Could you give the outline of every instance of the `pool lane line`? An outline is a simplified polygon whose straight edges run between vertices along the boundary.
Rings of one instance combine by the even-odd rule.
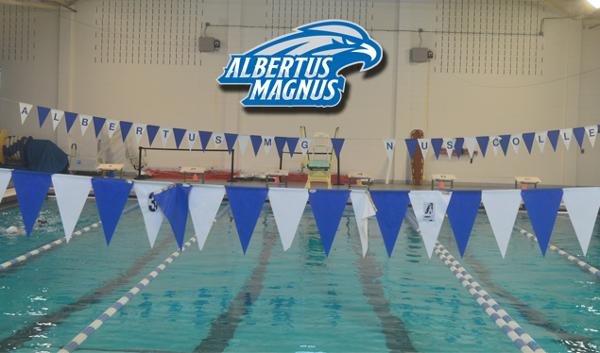
[[[522,327],[496,302],[466,270],[448,251],[443,245],[438,242],[434,248],[436,254],[450,269],[461,283],[468,291],[494,323],[503,331],[521,352],[526,353],[542,353],[546,352],[530,335],[526,333]]]
[[[196,346],[192,352],[208,352],[212,353],[223,352],[228,346],[236,331],[239,324],[248,313],[251,306],[256,302],[262,291],[266,269],[270,261],[271,252],[278,237],[273,233],[265,232],[262,249],[259,255],[259,263],[253,270],[250,276],[246,281],[236,296],[231,300],[226,312],[224,312],[212,321],[208,335]]]
[[[491,281],[489,273],[482,264],[473,257],[469,257],[468,261],[471,262],[471,266],[478,276],[480,281],[484,283],[488,289],[500,297],[510,302],[513,307],[518,311],[527,322],[543,329],[558,337],[561,344],[565,344],[570,347],[575,347],[581,352],[589,352],[588,347],[591,340],[587,337],[570,333],[564,329],[558,324],[545,317],[544,314],[532,308],[527,304],[523,302],[505,289],[497,285]],[[569,344],[573,342],[577,344]],[[585,348],[585,350],[580,349]]]
[[[19,256],[0,264],[0,273],[6,271],[16,265],[20,265],[33,258],[37,256],[55,248],[63,244],[67,244],[65,236],[45,244],[37,248]],[[73,232],[71,240],[84,234],[96,229],[101,225],[101,220]],[[122,213],[126,214],[132,211],[139,206],[133,205]]]
[[[40,317],[34,322],[18,330],[10,336],[0,340],[0,352],[13,350],[21,346],[26,342],[48,330],[50,327],[55,326],[67,318],[72,314],[86,309],[88,306],[96,303],[103,298],[112,293],[121,286],[130,282],[132,278],[138,275],[143,268],[158,255],[168,244],[173,242],[172,237],[164,237],[156,246],[148,251],[134,262],[127,270],[117,277],[110,280],[90,294],[86,294],[80,297],[74,302],[64,305],[53,312]]]
[[[550,243],[549,247],[551,251],[556,252],[565,259],[579,267],[580,269],[593,275],[600,279],[600,270],[597,268],[585,262],[579,258],[556,246]],[[521,227],[515,226],[515,229],[519,231],[523,235],[529,239],[537,243],[538,241],[535,235]]]
[[[457,261],[441,243],[437,242],[433,251],[440,259],[452,272],[488,316],[506,335],[522,353],[546,353],[546,351],[503,309],[500,306],[479,283],[475,281],[465,268]],[[414,215],[409,213],[406,217],[413,229],[420,233],[416,220]]]
[[[386,296],[380,280],[383,275],[383,272],[380,265],[374,260],[373,256],[367,256],[363,257],[360,249],[356,248],[359,257],[358,262],[359,277],[363,293],[381,324],[382,332],[385,338],[386,346],[390,353],[418,352],[411,339],[407,330],[406,325],[402,318],[392,312],[390,308],[390,303]],[[354,217],[347,217],[348,222],[352,222]]]
[[[183,246],[180,250],[176,250],[152,271],[141,280],[124,295],[120,298],[97,318],[78,334],[68,343],[57,352],[60,353],[71,353],[78,349],[92,334],[99,330],[106,321],[112,317],[136,295],[145,289],[154,279],[180,256],[182,252],[186,251],[192,244],[196,242],[196,238],[192,236]]]

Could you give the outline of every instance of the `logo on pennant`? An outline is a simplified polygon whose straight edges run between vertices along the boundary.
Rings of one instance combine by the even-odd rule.
[[[364,28],[351,22],[339,20],[326,20],[312,23],[299,27],[293,32],[269,41],[250,50],[243,54],[232,54],[222,74],[216,81],[221,85],[250,85],[248,94],[240,103],[245,107],[334,107],[340,103],[345,87],[346,79],[339,73],[343,69],[354,64],[362,64],[361,72],[371,70],[381,62],[383,52],[380,44],[373,40]]]

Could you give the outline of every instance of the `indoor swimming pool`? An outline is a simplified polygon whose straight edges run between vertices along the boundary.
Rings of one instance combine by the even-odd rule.
[[[391,259],[387,255],[374,217],[369,222],[369,254],[363,259],[352,207],[347,206],[329,257],[325,256],[311,211],[307,207],[292,247],[283,253],[270,205],[265,204],[247,253],[243,255],[227,203],[223,203],[203,251],[199,252],[195,244],[185,251],[154,280],[83,343],[77,352],[329,352],[516,352],[520,351],[485,313],[445,264],[435,254],[429,260],[419,235],[405,221]],[[166,221],[153,249],[149,246],[140,212],[135,201],[130,201],[109,248],[100,228],[93,229],[56,248],[0,273],[0,351],[23,352],[56,352],[178,248]],[[439,240],[489,294],[546,352],[600,352],[600,278],[582,270],[551,250],[542,258],[537,244],[515,230],[510,242],[506,258],[502,259],[485,214],[480,211],[464,258],[460,258],[447,219],[444,224]],[[51,198],[42,209],[42,217],[48,222],[28,239],[23,236],[0,235],[0,263],[6,261],[63,236],[57,204]],[[583,257],[567,215],[559,215],[551,242],[596,267],[600,266],[600,238],[597,225],[587,257]],[[0,210],[0,228],[21,223],[18,207]],[[88,200],[76,230],[98,221],[94,202]],[[516,225],[532,231],[525,213],[520,213]],[[188,239],[193,228],[188,222]]]

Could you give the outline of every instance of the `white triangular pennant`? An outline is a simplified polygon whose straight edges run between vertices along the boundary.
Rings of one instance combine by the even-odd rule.
[[[56,131],[56,129],[64,117],[64,111],[55,109],[51,109],[50,113],[50,117],[52,121],[53,130]]]
[[[492,150],[494,154],[495,157],[496,155],[497,157],[500,146],[500,141],[502,139],[498,136],[491,136],[490,139],[490,145],[492,146]]]
[[[21,121],[22,124],[24,124],[30,113],[32,108],[33,108],[33,105],[31,104],[20,102],[19,105]]]
[[[422,158],[423,156],[424,160],[427,156],[430,149],[430,145],[431,145],[430,139],[418,139],[418,144],[422,154]]]
[[[215,220],[216,215],[218,211],[225,193],[225,188],[221,185],[200,185],[196,186],[193,186],[189,195],[189,209],[199,250],[202,250],[205,244],[206,240]]]
[[[79,117],[80,127],[82,136],[84,136],[89,126],[92,125],[92,121],[93,117],[90,115],[80,114]]]
[[[521,202],[521,190],[482,190],[482,201],[494,235],[502,256],[504,259],[507,249],[513,230],[517,215]]]
[[[172,131],[171,128],[161,128],[159,132],[160,136],[161,136],[162,146],[165,147],[168,143],[168,141],[170,137]]]
[[[560,135],[563,142],[565,146],[566,150],[569,150],[570,144],[572,139],[573,131],[571,128],[566,128],[568,129],[561,129],[560,131]]]
[[[142,123],[137,123],[133,125],[133,130],[136,142],[139,145],[142,137],[146,128],[146,124]]]
[[[591,126],[585,126],[586,134],[592,147],[594,147],[598,132],[598,125],[593,125]]]
[[[111,139],[114,135],[117,130],[118,130],[119,126],[119,121],[111,119],[109,119],[108,121],[107,119],[105,126],[109,139]]]
[[[542,131],[544,132],[537,132],[535,135],[535,139],[539,149],[542,154],[543,154],[547,139],[547,131]]]
[[[364,190],[352,190],[350,195],[352,203],[360,239],[362,251],[362,256],[365,257],[368,250],[368,218],[375,216],[376,212],[375,207],[367,192]]]
[[[302,155],[306,155],[310,149],[311,141],[309,138],[300,138],[299,140],[298,147]]]
[[[470,158],[473,159],[477,146],[477,139],[474,137],[465,137],[464,146],[467,150]]]
[[[92,187],[90,177],[59,174],[52,174],[52,180],[53,186],[67,243],[71,238],[73,232]]]
[[[239,135],[237,139],[237,141],[240,151],[241,156],[245,155],[248,146],[250,142],[250,136],[248,135]]]
[[[290,248],[293,241],[308,199],[308,189],[282,188],[269,188],[268,194],[270,203],[281,240],[284,252]]]
[[[198,132],[195,130],[188,130],[186,134],[188,142],[188,149],[191,150],[193,149],[195,145],[197,140],[199,139]]]
[[[270,155],[274,142],[274,137],[272,136],[263,136],[263,139],[262,148],[265,154],[266,155]]]
[[[586,255],[597,218],[600,207],[600,187],[591,187],[589,188],[567,188],[563,189],[563,199],[576,235],[582,249],[584,256]]]
[[[154,195],[170,185],[172,183],[164,182],[140,182],[136,181],[134,184],[134,189],[140,209],[141,210],[150,246],[153,247],[155,242],[163,220],[163,215],[157,203],[154,198]]]
[[[410,201],[419,226],[419,230],[423,239],[428,256],[431,258],[431,256],[444,220],[446,211],[448,204],[448,196],[439,191],[411,191],[409,194]]]
[[[0,168],[0,202],[1,202],[6,191],[8,185],[10,181],[12,174],[12,170],[8,169],[4,169]]]
[[[224,147],[226,143],[224,133],[218,133],[214,132],[212,136],[212,140],[215,147],[216,149],[226,148]]]
[[[385,139],[383,142],[386,153],[388,160],[391,160],[393,157],[396,142],[395,139],[390,139]]]
[[[510,146],[511,144],[515,154],[518,154],[521,146],[523,142],[521,134],[512,134],[510,138]]]
[[[444,138],[443,141],[443,146],[446,150],[446,152],[449,160],[450,159],[451,159],[453,153],[456,140],[453,138]]]

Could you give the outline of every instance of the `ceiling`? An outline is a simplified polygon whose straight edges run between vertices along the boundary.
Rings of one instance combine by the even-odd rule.
[[[556,11],[561,16],[565,17],[582,18],[587,21],[596,21],[600,20],[600,10],[595,9],[585,0],[544,0],[546,5]],[[0,0],[0,4],[4,4],[26,6],[38,8],[54,9],[61,7],[76,11],[72,6],[78,0]]]

